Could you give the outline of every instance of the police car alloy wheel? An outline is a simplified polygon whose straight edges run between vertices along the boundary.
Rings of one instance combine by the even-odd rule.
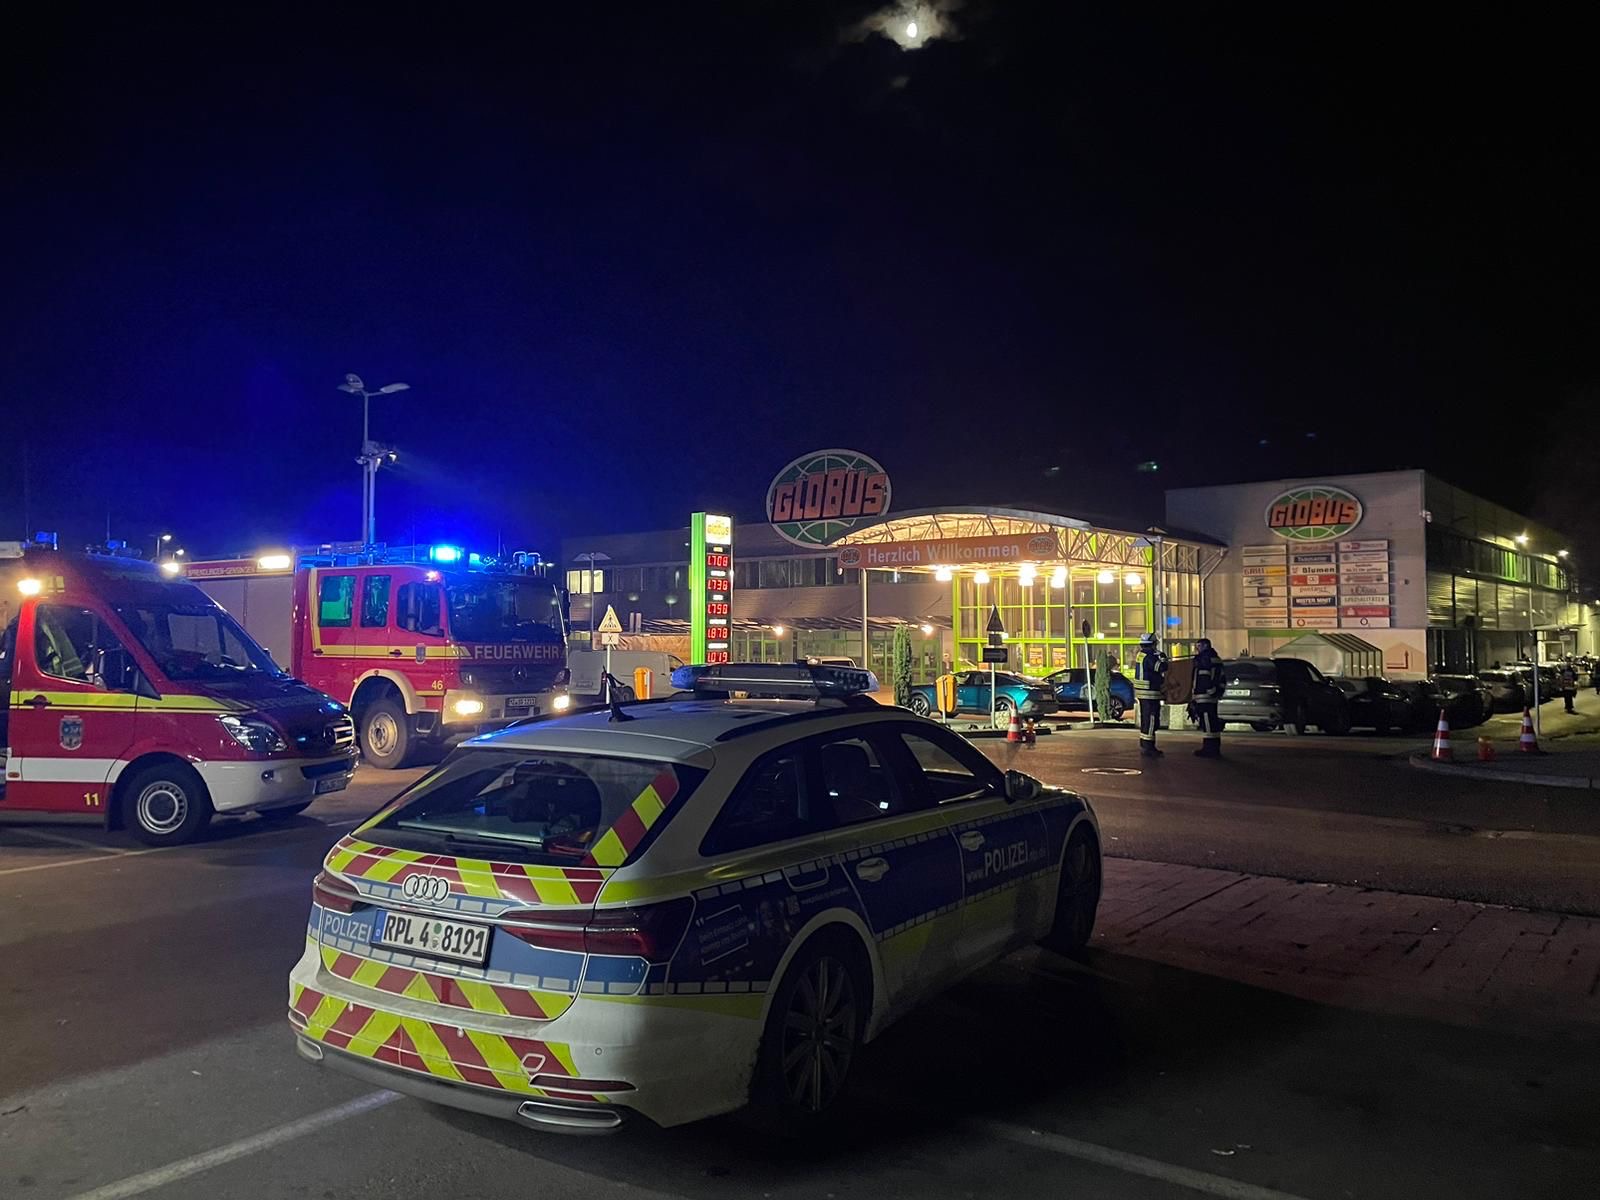
[[[756,1097],[759,1106],[789,1120],[803,1123],[827,1117],[843,1093],[864,1031],[869,997],[857,954],[851,953],[842,940],[825,937],[805,945],[792,962],[774,998],[763,1040]]]
[[[1051,948],[1068,955],[1080,953],[1086,946],[1093,931],[1102,884],[1102,868],[1101,855],[1093,837],[1085,828],[1072,834],[1065,851],[1059,883],[1057,908],[1054,924],[1044,943]]]

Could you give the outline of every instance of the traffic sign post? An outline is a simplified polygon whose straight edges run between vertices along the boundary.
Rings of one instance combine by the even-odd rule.
[[[996,663],[1008,661],[1008,655],[1004,645],[1006,633],[996,604],[992,604],[986,627],[989,645],[983,649],[982,661],[989,665],[990,681],[989,693],[990,703],[990,727],[995,725],[997,679],[996,678]]]
[[[596,628],[600,644],[606,651],[604,697],[608,704],[611,698],[612,674],[612,650],[620,644],[622,626],[613,606],[608,605],[604,618]]]

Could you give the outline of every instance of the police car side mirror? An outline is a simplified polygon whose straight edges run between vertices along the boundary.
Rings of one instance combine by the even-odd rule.
[[[1037,798],[1041,790],[1041,785],[1038,780],[1020,771],[1008,770],[1005,776],[1005,798],[1008,803],[1026,802]]]

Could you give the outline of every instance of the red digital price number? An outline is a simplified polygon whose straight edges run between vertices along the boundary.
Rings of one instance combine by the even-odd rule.
[[[710,617],[726,617],[730,615],[730,605],[727,601],[719,602],[707,602],[706,609],[706,614]]]
[[[710,568],[716,568],[727,569],[731,567],[731,555],[724,553],[708,553],[706,556],[706,565]]]
[[[706,658],[707,664],[724,664],[730,662],[730,652],[727,650],[712,650],[707,652]]]

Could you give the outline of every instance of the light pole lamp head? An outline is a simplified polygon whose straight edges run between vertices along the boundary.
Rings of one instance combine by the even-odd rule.
[[[377,390],[377,394],[389,394],[409,390],[409,384],[402,382],[396,382],[384,386]]]
[[[352,394],[363,394],[365,390],[364,383],[360,377],[353,373],[347,373],[343,384],[339,385],[339,389]]]

